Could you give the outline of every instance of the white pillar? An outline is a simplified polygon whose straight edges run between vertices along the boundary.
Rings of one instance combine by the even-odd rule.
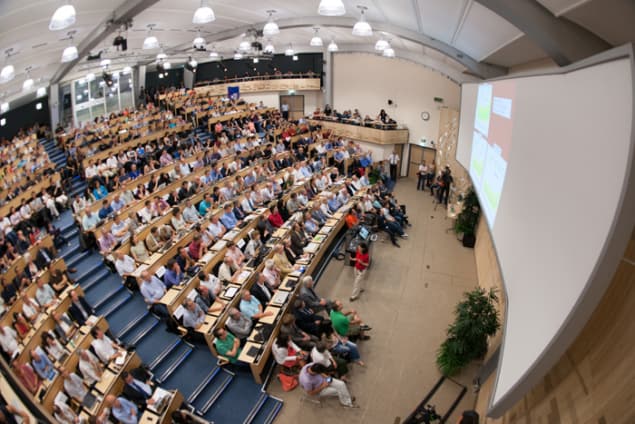
[[[49,86],[48,95],[48,99],[50,116],[50,120],[51,130],[54,132],[60,121],[59,95],[59,84],[53,84]]]
[[[142,87],[145,89],[146,71],[146,65],[139,65],[138,70],[135,74],[137,78],[136,77],[135,86],[135,99],[139,99],[140,91]],[[139,104],[137,100],[135,100],[135,104]]]
[[[324,102],[325,105],[328,104],[334,109],[333,100],[333,61],[334,55],[331,51],[330,53],[326,47],[323,54],[323,68],[324,76],[323,80]]]

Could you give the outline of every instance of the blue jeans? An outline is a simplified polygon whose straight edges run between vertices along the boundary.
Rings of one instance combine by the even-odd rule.
[[[332,349],[333,352],[342,356],[347,357],[350,361],[354,362],[360,360],[361,358],[359,351],[356,344],[350,341],[345,342],[339,341]]]

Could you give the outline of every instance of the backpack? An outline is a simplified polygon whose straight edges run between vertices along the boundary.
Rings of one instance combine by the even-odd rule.
[[[296,375],[288,375],[282,372],[278,374],[278,379],[280,380],[282,387],[282,389],[286,392],[292,391],[296,387],[298,386],[298,376]]]

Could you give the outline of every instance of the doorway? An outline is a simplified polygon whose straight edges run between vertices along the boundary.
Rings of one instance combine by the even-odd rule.
[[[429,164],[434,162],[436,154],[436,150],[431,148],[424,147],[410,144],[410,150],[408,168],[408,177],[417,178],[418,167],[422,160],[425,160],[426,164]]]
[[[279,98],[280,106],[280,110],[285,102],[289,107],[289,120],[297,120],[305,116],[304,109],[304,95],[280,95]]]

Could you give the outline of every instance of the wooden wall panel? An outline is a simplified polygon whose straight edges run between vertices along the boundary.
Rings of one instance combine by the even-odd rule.
[[[573,424],[584,423],[628,424],[635,423],[635,319],[632,314],[635,309],[635,264],[632,259],[635,243],[632,237],[607,291],[583,330],[566,352],[544,378],[519,402],[502,417],[496,420],[484,416],[493,387],[495,374],[482,384],[477,401],[476,407],[483,418],[482,423],[528,424],[533,423]],[[495,270],[489,269],[491,256],[487,251],[490,247],[487,232],[483,230],[485,223],[481,222],[478,231],[477,245],[475,249],[479,281],[485,288],[497,281]]]

